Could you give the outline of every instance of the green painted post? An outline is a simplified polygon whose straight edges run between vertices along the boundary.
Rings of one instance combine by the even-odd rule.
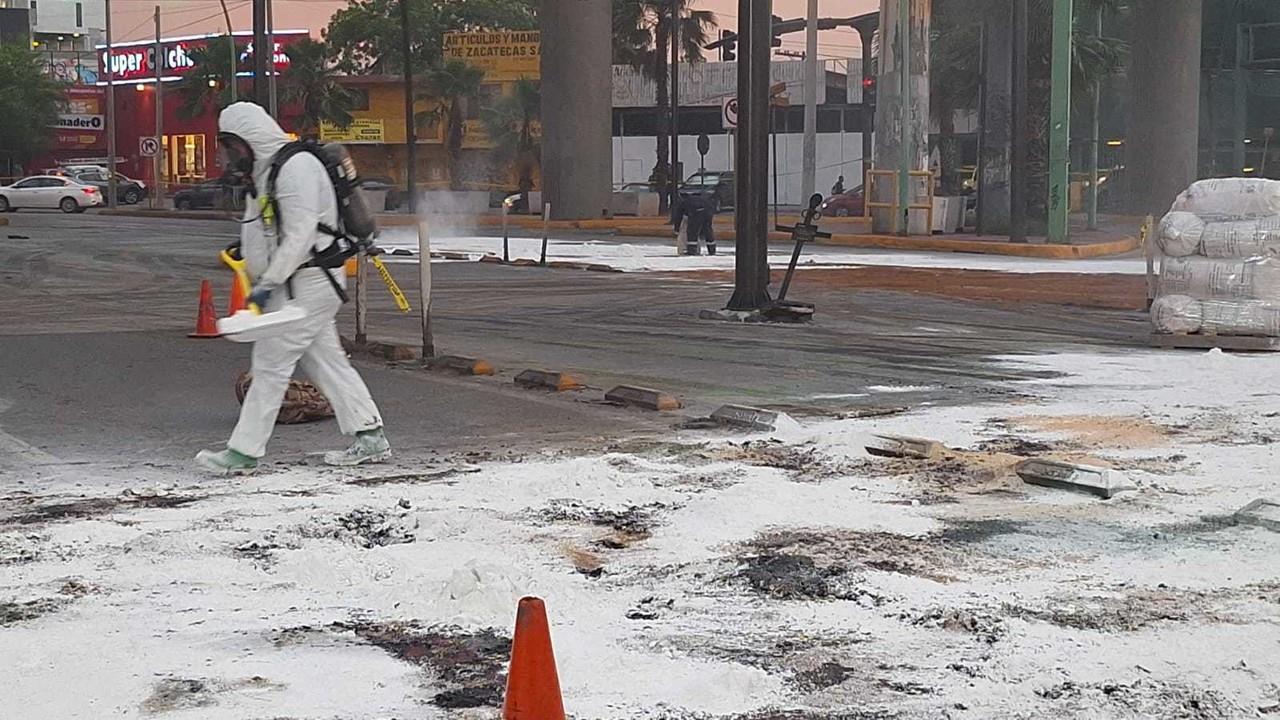
[[[1073,0],[1054,0],[1053,11],[1051,94],[1048,199],[1048,238],[1050,243],[1064,243],[1068,241],[1070,132]]]
[[[1088,161],[1090,182],[1087,198],[1088,229],[1092,231],[1098,229],[1099,223],[1099,156],[1100,134],[1101,94],[1101,80],[1096,80],[1093,89],[1091,113],[1091,137]],[[1100,5],[1097,11],[1095,33],[1097,37],[1102,38],[1104,27],[1104,8]]]
[[[899,235],[909,235],[910,173],[913,169],[912,115],[911,58],[911,8],[912,0],[899,0],[899,26],[897,36],[901,48],[900,63],[900,101],[901,123],[900,161],[898,182],[899,218]]]

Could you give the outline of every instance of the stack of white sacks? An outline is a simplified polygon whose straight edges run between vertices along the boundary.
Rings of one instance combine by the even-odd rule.
[[[1162,253],[1158,293],[1150,314],[1156,333],[1194,333],[1280,337],[1280,181],[1240,178],[1198,181],[1178,197],[1170,213],[1162,219],[1157,232],[1157,242]]]

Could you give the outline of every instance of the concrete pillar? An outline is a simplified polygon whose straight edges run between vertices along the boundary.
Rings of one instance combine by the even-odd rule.
[[[608,214],[612,183],[611,102],[611,3],[594,0],[541,0],[539,12],[541,29],[542,165],[543,198],[551,204],[553,219],[579,219],[598,218]]]
[[[1132,100],[1126,161],[1130,175],[1131,209],[1135,214],[1166,213],[1176,196],[1198,177],[1202,11],[1202,0],[1136,0],[1132,22]]]
[[[984,234],[1007,235],[1009,231],[1011,204],[1010,199],[1012,83],[1012,58],[1013,28],[1006,10],[985,18],[984,27],[983,61],[984,77],[982,104],[982,136],[980,144],[979,211],[979,232]]]
[[[900,202],[912,199],[903,197],[903,170],[917,171],[928,170],[929,104],[929,38],[932,0],[881,0],[881,48],[877,98],[874,166],[878,170],[896,170],[900,173],[897,186],[882,179],[876,182],[877,194],[872,200],[887,202],[897,196]],[[886,210],[878,210],[872,214],[875,232],[890,232],[894,226],[892,214]],[[912,213],[911,232],[927,235],[923,212]],[[900,232],[907,230],[904,211],[900,211],[897,226]],[[911,183],[912,195],[917,195],[918,181]],[[904,24],[904,16],[909,9],[910,19]]]

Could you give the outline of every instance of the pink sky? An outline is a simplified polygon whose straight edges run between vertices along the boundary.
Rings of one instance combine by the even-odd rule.
[[[175,36],[222,31],[225,25],[218,0],[113,0],[113,32],[120,41],[145,39],[153,37],[152,13],[155,5],[160,5],[162,17],[162,35]],[[277,29],[307,28],[318,34],[334,11],[347,5],[346,0],[274,0]],[[858,36],[851,30],[843,30],[823,33],[820,42],[820,55],[824,57],[844,58],[860,56]],[[880,0],[819,0],[819,13],[830,16],[849,16],[871,11],[878,7]],[[719,13],[722,27],[736,28],[737,0],[700,0],[699,7]],[[252,27],[251,3],[246,0],[227,0],[235,30],[246,30]],[[788,18],[802,16],[806,10],[806,0],[774,0],[775,14]],[[804,46],[803,34],[793,34],[784,39],[784,48],[802,50]]]

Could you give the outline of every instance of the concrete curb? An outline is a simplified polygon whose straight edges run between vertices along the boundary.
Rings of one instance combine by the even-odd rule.
[[[658,390],[633,386],[617,386],[605,394],[605,400],[623,405],[639,407],[655,411],[667,411],[680,409],[682,405],[678,399],[671,395]]]
[[[949,239],[943,236],[904,237],[881,235],[836,235],[819,243],[823,245],[851,247],[952,252],[1063,260],[1095,258],[1123,254],[1137,250],[1141,244],[1136,237],[1127,237],[1119,239],[1078,245],[1017,244],[1001,242]]]
[[[523,371],[516,377],[514,382],[523,387],[532,389],[539,388],[559,392],[582,389],[584,386],[581,380],[567,373],[529,369]]]
[[[148,209],[144,208],[132,209],[118,208],[114,210],[107,208],[97,210],[97,214],[109,216],[156,218],[182,219],[223,220],[233,220],[237,219],[234,214],[229,214],[222,211],[199,211],[191,210],[185,211],[161,209]]]
[[[427,361],[429,369],[454,372],[462,375],[477,376],[493,376],[496,372],[494,366],[485,360],[459,356],[446,355],[432,358]]]

